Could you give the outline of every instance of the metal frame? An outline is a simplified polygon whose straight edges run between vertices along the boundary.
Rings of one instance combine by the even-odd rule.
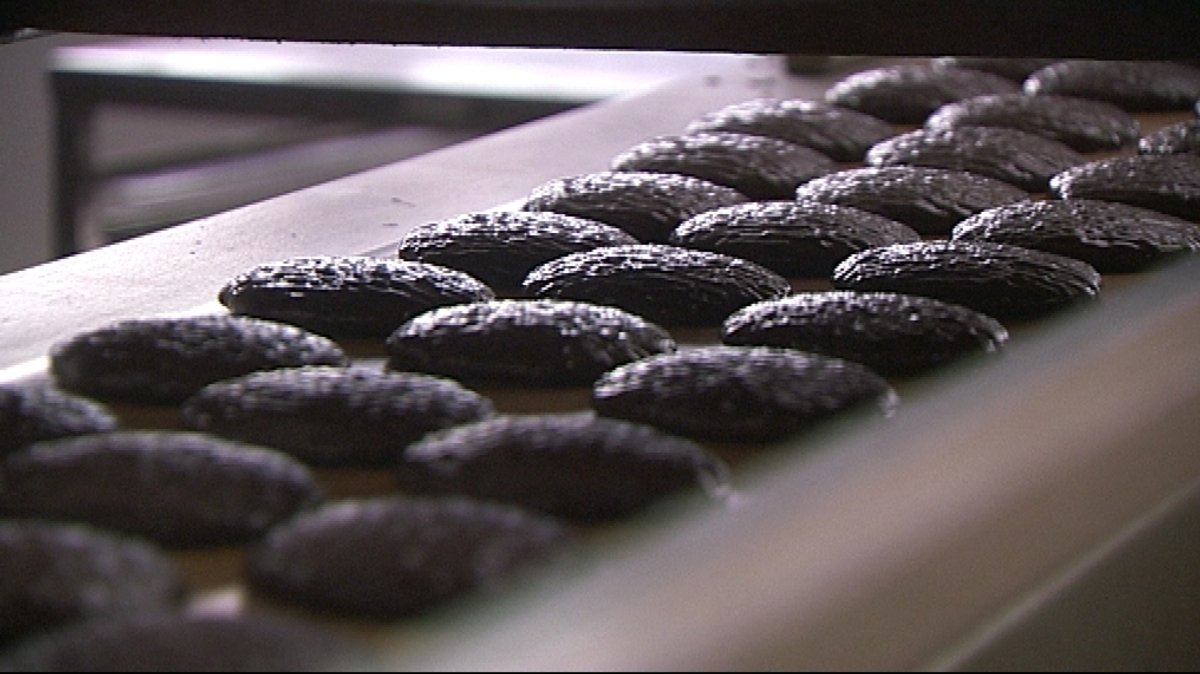
[[[0,35],[26,28],[105,34],[229,37],[315,41],[497,46],[550,46],[783,53],[901,55],[1070,56],[1112,58],[1195,58],[1194,26],[1200,24],[1200,6],[1189,0],[1140,0],[1136,3],[1104,0],[840,0],[340,0],[209,0],[181,3],[159,3],[152,12],[135,0],[109,0],[102,4],[80,0],[61,0],[51,3],[8,3],[0,19]]]

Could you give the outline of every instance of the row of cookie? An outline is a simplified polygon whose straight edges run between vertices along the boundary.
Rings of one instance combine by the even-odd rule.
[[[1187,110],[1200,101],[1200,69],[1189,63],[1154,61],[995,59],[944,57],[926,63],[872,68],[854,73],[835,83],[825,94],[828,102],[901,124],[921,124],[937,109],[950,102],[981,96],[1022,94],[1033,97],[1054,96],[1102,101],[1129,112]]]
[[[0,475],[0,513],[15,542],[0,549],[4,569],[0,622],[6,626],[5,643],[84,619],[168,611],[181,605],[178,573],[159,564],[148,572],[106,577],[116,560],[149,558],[147,544],[113,542],[108,534],[78,527],[81,522],[172,546],[223,545],[256,541],[295,518],[294,529],[281,530],[249,556],[250,584],[263,593],[329,610],[392,615],[415,612],[482,585],[500,584],[505,575],[568,542],[567,529],[544,517],[487,502],[399,499],[325,505],[316,479],[305,466],[270,448],[225,442],[197,434],[117,432],[115,419],[101,405],[45,388],[0,388],[6,444]],[[424,430],[493,416],[490,402],[448,381],[421,376],[346,370],[347,356],[334,342],[290,326],[227,316],[129,321],[78,336],[51,352],[52,370],[59,384],[110,400],[177,401],[210,381],[264,369],[263,379],[278,375],[279,404],[295,403],[292,414],[254,405],[270,396],[258,389],[226,397],[227,403],[258,409],[237,426],[240,433],[266,430],[275,440],[296,438],[320,464],[321,439],[338,435],[343,453],[356,450],[371,460],[420,436]],[[563,511],[599,492],[601,501],[585,503],[594,517],[627,514],[666,492],[703,481],[714,494],[726,485],[725,467],[696,446],[647,431],[610,451],[576,440],[562,454],[596,449],[608,471],[643,476],[641,481],[607,477],[624,491],[586,490],[562,483],[574,473],[547,471],[532,483],[570,497]],[[309,567],[293,557],[315,550],[344,551],[346,560],[325,559],[325,573],[305,574],[298,588],[289,570]],[[13,656],[16,662],[38,662],[48,648],[71,647],[77,631],[28,644]],[[69,583],[60,578],[62,567],[38,562],[69,543],[83,549]],[[178,619],[134,617],[136,624],[208,632],[212,627]],[[339,544],[299,543],[324,521],[335,521]],[[628,429],[623,423],[588,422],[596,443]],[[358,539],[374,541],[376,557],[352,543]],[[388,561],[402,553],[417,561],[407,565]],[[251,377],[224,390],[241,385],[255,389],[257,379]],[[543,445],[544,457],[556,457],[554,445]],[[362,583],[358,594],[345,588],[347,581]],[[112,586],[107,595],[95,596],[104,581]],[[69,528],[33,521],[74,522]],[[324,363],[311,369],[274,369]],[[557,426],[579,425],[563,418]],[[551,437],[557,424],[546,421]]]
[[[99,625],[153,624],[171,630],[208,629],[166,614],[180,611],[186,598],[177,570],[148,544],[124,537],[135,533],[170,547],[251,542],[246,564],[247,588],[256,595],[320,611],[384,618],[404,617],[438,606],[464,593],[503,587],[522,570],[573,549],[571,530],[547,516],[481,499],[401,497],[322,503],[319,488],[305,468],[273,451],[184,433],[109,432],[35,445],[6,457],[0,503],[0,557],[6,572],[0,580],[0,622],[4,647],[17,646],[0,659],[37,663],[47,650],[70,649]],[[544,510],[572,511],[583,519],[625,515],[659,496],[698,483],[713,497],[728,486],[725,468],[694,445],[630,424],[577,417],[501,419],[458,431],[478,434],[500,446],[463,457],[468,480],[492,481]],[[426,456],[443,474],[453,461],[428,442]],[[462,447],[453,437],[439,438],[441,446]],[[49,639],[17,643],[52,629]],[[122,536],[80,526],[86,522]],[[91,619],[91,628],[73,625]]]
[[[661,378],[661,375],[657,375],[659,376],[654,378],[657,379]],[[687,380],[691,378],[689,378],[684,378],[684,380]]]
[[[370,666],[370,656],[351,643],[305,624],[260,616],[196,616],[180,611],[186,596],[186,583],[179,567],[156,546],[133,538],[78,525],[0,521],[0,652],[0,671],[301,671]]]
[[[1200,68],[1180,63],[1070,60],[1061,62],[964,59],[939,59],[929,64],[870,69],[845,77],[826,93],[829,102],[897,121],[923,125],[923,129],[878,143],[865,154],[866,163],[877,166],[902,164],[964,169],[995,177],[1034,191],[1048,191],[1061,198],[1098,198],[1144,206],[1193,220],[1200,218],[1200,164],[1194,158],[1200,126],[1197,120],[1178,121],[1139,138],[1140,126],[1129,112],[1200,110]],[[1129,148],[1135,143],[1139,156],[1082,162],[1076,153]],[[973,69],[989,68],[1003,77]],[[1015,88],[1005,77],[1022,83]],[[1157,155],[1194,155],[1163,158]]]

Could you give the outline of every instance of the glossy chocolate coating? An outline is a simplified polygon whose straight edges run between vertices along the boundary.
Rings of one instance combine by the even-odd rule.
[[[896,397],[885,380],[861,364],[794,350],[760,347],[712,346],[683,349],[676,353],[650,358],[613,370],[597,381],[593,391],[593,406],[600,415],[649,424],[667,432],[698,439],[758,443],[783,439],[859,405],[874,403],[889,411]]]
[[[117,426],[117,420],[102,404],[45,386],[24,386],[0,385],[0,457],[29,445],[40,441],[114,430]]]
[[[902,376],[922,374],[967,355],[997,351],[1007,342],[1007,330],[992,318],[965,307],[925,297],[892,293],[835,291],[816,293],[803,293],[782,299],[751,305],[732,315],[723,325],[721,339],[726,344],[748,346],[773,346],[815,352],[860,363],[885,376]]]
[[[675,343],[664,329],[618,308],[579,302],[551,300],[502,300],[493,302],[447,307],[423,314],[402,326],[387,340],[388,367],[394,370],[432,373],[469,381],[552,386],[589,385],[607,369],[647,356],[675,349]]]
[[[1031,95],[1062,95],[1108,101],[1130,111],[1183,110],[1190,108],[1200,97],[1200,68],[1174,62],[1142,61],[1067,60],[1052,64],[1032,73],[1023,84],[1024,92]]]
[[[717,131],[731,132],[771,137],[812,148],[837,161],[853,162],[861,160],[870,146],[894,134],[890,124],[867,114],[818,101],[759,98],[730,105],[707,114],[689,124],[684,131],[689,134]]]
[[[701,214],[682,223],[672,235],[672,243],[679,246],[720,253],[749,260],[787,277],[827,277],[839,261],[858,251],[889,244],[920,240],[920,235],[906,225],[860,209],[817,202],[771,201],[745,204],[717,209]]]
[[[893,123],[904,124],[922,124],[930,113],[947,103],[980,95],[1018,93],[1021,87],[1010,80],[990,73],[958,67],[942,67],[934,65],[901,65],[875,68],[858,72],[841,79],[828,89],[825,96],[827,102],[859,111]]]
[[[968,126],[1013,128],[1060,142],[1080,152],[1088,152],[1117,149],[1136,143],[1140,133],[1140,124],[1134,117],[1117,106],[1100,101],[1055,95],[1030,96],[1018,94],[976,97],[948,104],[935,111],[925,122],[926,130],[937,131]]]
[[[1200,120],[1187,120],[1166,126],[1156,132],[1141,138],[1138,142],[1138,153],[1143,154],[1170,154],[1189,153],[1196,154],[1200,153]]]
[[[430,263],[464,271],[481,280],[497,291],[517,289],[529,271],[538,265],[564,255],[604,246],[637,244],[637,240],[621,229],[592,220],[550,212],[520,211],[496,211],[472,213],[419,226],[408,232],[400,243],[398,253],[402,259]]]
[[[145,537],[166,545],[184,547],[232,544],[248,541],[264,534],[270,527],[321,501],[322,493],[305,466],[280,453],[191,433],[130,431],[95,435],[41,443],[9,456],[3,465],[4,482],[0,491],[0,514],[9,517],[31,517],[79,522]]]
[[[324,256],[297,258],[259,266],[231,280],[220,292],[219,300],[234,313],[292,324],[332,337],[384,337],[410,317],[437,306],[492,299],[495,293],[479,280],[465,273],[436,265],[385,258]]]
[[[729,470],[722,462],[696,443],[662,433],[650,427],[586,414],[508,416],[459,427],[433,435],[407,448],[399,470],[401,490],[420,493],[460,493],[476,498],[501,501],[572,520],[593,521],[620,519],[634,514],[670,495],[690,489],[716,498],[729,491]]]
[[[903,223],[922,234],[945,235],[961,220],[986,209],[1029,198],[1026,191],[999,180],[963,171],[911,166],[888,166],[845,170],[810,182],[800,187],[795,194],[798,200],[837,204],[866,210]]]
[[[751,199],[774,199],[790,197],[797,186],[813,178],[833,172],[836,168],[834,161],[817,150],[774,138],[729,132],[701,132],[696,134],[657,137],[638,144],[615,157],[611,163],[612,169],[618,171],[644,171],[687,175],[736,189]]]
[[[1030,74],[1057,61],[1054,59],[952,56],[936,57],[933,61],[936,66],[951,67],[957,67],[992,73],[1017,82],[1023,82]]]
[[[733,311],[752,302],[787,295],[792,288],[785,278],[755,263],[721,254],[661,245],[647,245],[612,247],[569,255],[536,268],[524,282],[525,293],[536,297],[574,300],[616,306],[665,326],[695,326],[716,325]]]
[[[0,657],[0,671],[61,672],[289,672],[374,671],[383,668],[380,662],[357,643],[315,626],[311,621],[303,622],[264,615],[217,616],[158,612],[90,622],[31,641]]]
[[[386,619],[416,614],[465,594],[496,590],[512,582],[523,570],[558,556],[573,539],[567,530],[552,519],[507,506],[458,498],[396,498],[335,503],[280,526],[250,552],[248,570],[252,590],[285,602],[319,611]]]
[[[179,403],[209,383],[262,370],[309,365],[345,365],[349,361],[342,349],[330,340],[293,326],[250,318],[225,315],[212,315],[173,319],[137,319],[124,321],[80,334],[53,347],[50,356],[51,371],[59,386],[69,391],[104,400],[119,400],[158,404]]]
[[[838,290],[879,291],[927,296],[968,307],[997,318],[1031,318],[1052,312],[1079,301],[1093,299],[1099,294],[1100,276],[1090,265],[1067,257],[1002,244],[941,241],[928,241],[873,249],[851,256],[835,269],[832,281]]]
[[[447,379],[411,373],[389,373],[373,369],[310,367],[257,373],[209,385],[183,404],[180,414],[184,427],[279,450],[315,466],[367,466],[396,463],[406,446],[435,430],[490,417],[494,412],[491,401]]]
[[[599,221],[622,229],[641,242],[666,242],[674,228],[684,220],[705,211],[724,206],[749,201],[748,197],[735,189],[690,176],[666,173],[608,171],[556,179],[535,188],[525,201],[522,209],[532,211],[551,211]]]
[[[15,520],[0,523],[0,627],[0,647],[36,633],[90,619],[109,618],[135,612],[172,610],[182,602],[185,588],[182,574],[166,556],[149,544],[85,527]]]
[[[1020,202],[985,211],[959,223],[953,230],[952,239],[964,241],[985,241],[1019,246],[1058,254],[1084,261],[1103,273],[1122,273],[1139,271],[1175,255],[1200,251],[1200,225],[1148,209],[1112,202],[1081,199]]]
[[[874,166],[912,165],[966,171],[998,179],[1030,191],[1045,191],[1051,177],[1066,169],[1087,162],[1085,157],[1059,142],[1011,128],[965,126],[936,131],[919,130],[886,140],[872,147],[867,153],[867,163]]]
[[[1065,199],[1097,199],[1119,202],[1148,208],[1194,221],[1200,220],[1200,155],[1187,154],[1126,156],[1096,161],[1069,169],[1054,177],[1050,184],[1055,195]]]

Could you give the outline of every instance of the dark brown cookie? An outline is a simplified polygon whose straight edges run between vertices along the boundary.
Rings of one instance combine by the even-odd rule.
[[[959,223],[953,230],[952,239],[963,241],[982,241],[1013,245],[1059,254],[1084,261],[1103,273],[1137,272],[1173,256],[1200,250],[1200,225],[1151,210],[1117,203],[1082,199],[1019,202],[985,211]]]
[[[719,131],[740,133],[770,137],[812,148],[834,160],[850,162],[860,161],[869,147],[894,133],[891,125],[879,119],[850,109],[829,105],[821,101],[759,98],[731,105],[705,115],[688,125],[684,132],[690,134]]]
[[[941,67],[934,65],[901,65],[876,68],[858,72],[841,79],[828,89],[825,97],[827,102],[859,111],[889,122],[901,124],[922,124],[930,113],[947,103],[980,95],[1018,93],[1021,87],[1010,80],[990,73],[958,67]]]
[[[966,171],[998,179],[1030,191],[1046,191],[1050,178],[1070,167],[1085,163],[1087,159],[1062,143],[1012,128],[965,126],[936,131],[920,130],[888,139],[872,147],[867,154],[867,164],[878,167],[902,165],[919,166]]]
[[[846,170],[811,181],[797,189],[796,196],[799,201],[813,201],[849,206],[872,212],[905,224],[922,234],[945,235],[961,220],[986,209],[1028,198],[1028,192],[1002,181],[968,172],[913,166],[888,166]]]
[[[1088,152],[1116,149],[1136,143],[1140,133],[1140,124],[1134,117],[1117,106],[1101,101],[1053,95],[1034,96],[1012,94],[976,97],[948,104],[938,109],[926,120],[925,128],[931,132],[969,126],[1013,128],[1060,142],[1080,152]]]
[[[897,397],[885,380],[861,364],[795,350],[763,347],[711,346],[682,349],[677,353],[654,357],[615,369],[598,380],[593,390],[593,407],[600,415],[652,425],[666,432],[704,440],[758,443],[784,439],[854,407],[875,404],[890,412]]]
[[[940,241],[927,241],[883,247],[857,253],[840,264],[834,271],[833,282],[836,288],[859,291],[879,291],[926,296],[965,306],[997,318],[1031,318],[1052,312],[1074,303],[1095,298],[1099,294],[1100,276],[1090,265],[1067,257],[1002,244]]]
[[[639,171],[687,175],[736,189],[752,199],[789,198],[797,186],[813,178],[833,172],[836,168],[834,161],[814,149],[774,138],[729,132],[703,132],[689,135],[657,137],[638,144],[615,157],[610,165],[614,171]]]
[[[396,498],[332,504],[274,529],[249,555],[248,570],[251,589],[280,601],[320,611],[386,619],[402,617],[432,609],[462,595],[498,590],[511,584],[521,573],[562,553],[573,539],[566,529],[552,519],[508,506],[459,498]]]
[[[183,547],[230,544],[255,539],[271,526],[321,501],[321,492],[306,467],[280,453],[190,433],[146,432],[115,432],[47,442],[10,455],[3,464],[4,481],[0,488],[0,514],[10,517],[32,517],[84,523],[146,537],[166,545]]]
[[[493,416],[492,402],[450,380],[412,373],[389,373],[372,369],[312,367],[261,372],[209,385],[183,404],[180,414],[184,427],[282,451],[314,466],[368,466],[396,463],[405,447],[429,432]]]
[[[209,383],[261,370],[308,365],[346,365],[347,357],[340,347],[328,339],[292,326],[249,318],[223,315],[184,318],[128,320],[80,334],[53,347],[50,357],[51,371],[59,386],[69,391],[104,400],[120,400],[158,404],[174,404],[182,401]]]
[[[671,495],[690,490],[718,499],[729,490],[729,471],[723,462],[695,443],[661,433],[651,427],[584,414],[508,416],[459,427],[432,435],[406,449],[399,471],[401,490],[418,493],[454,493],[512,504],[571,520],[588,521],[611,520],[630,516]]]
[[[1017,82],[1022,82],[1032,73],[1057,61],[1053,59],[985,57],[951,56],[935,58],[933,62],[936,66],[949,67],[957,67],[992,73]]]
[[[920,240],[920,235],[906,225],[860,209],[816,202],[767,201],[720,208],[696,216],[682,223],[672,235],[672,243],[683,247],[716,252],[749,260],[787,277],[828,277],[837,263],[854,252],[884,245]]]
[[[473,213],[419,226],[408,232],[399,245],[399,256],[403,259],[440,265],[469,273],[498,291],[518,289],[526,274],[536,266],[560,256],[604,246],[636,244],[638,240],[621,229],[592,220],[550,212],[518,211],[496,211]]]
[[[146,543],[78,526],[4,520],[0,525],[0,626],[0,647],[35,634],[90,619],[107,618],[137,612],[169,610],[181,604],[185,591],[182,573],[161,552]]]
[[[467,381],[494,382],[516,385],[553,386],[589,385],[605,370],[640,358],[675,349],[675,343],[664,329],[618,308],[579,302],[548,300],[503,300],[485,303],[447,307],[420,315],[399,328],[386,342],[390,369],[443,375]]]
[[[116,418],[101,404],[44,386],[21,387],[8,385],[0,385],[0,457],[34,443],[41,441],[114,430],[118,427]]]
[[[30,641],[0,658],[0,671],[25,672],[201,672],[289,672],[376,671],[381,665],[376,658],[348,640],[307,623],[264,616],[213,616],[155,613],[86,623]]]
[[[1050,183],[1053,193],[1063,199],[1098,199],[1140,206],[1192,220],[1200,220],[1200,155],[1191,154],[1125,156],[1095,161],[1066,170],[1053,178]]]
[[[1187,110],[1200,98],[1200,68],[1173,62],[1134,61],[1068,60],[1052,64],[1032,73],[1024,83],[1024,92],[1033,95],[1060,95],[1108,101],[1130,111]]]
[[[786,279],[755,263],[721,254],[653,244],[605,248],[569,255],[536,268],[525,280],[525,293],[535,297],[574,300],[619,307],[664,326],[697,326],[716,325],[733,311],[752,302],[785,296],[792,289]]]
[[[835,292],[805,293],[749,306],[732,315],[723,325],[721,339],[725,344],[745,346],[770,346],[811,351],[860,363],[885,376],[905,376],[922,374],[970,354],[996,351],[1004,345],[1008,337],[1006,329],[993,319],[974,310],[926,297],[888,293]]]
[[[495,293],[481,281],[463,272],[436,265],[394,259],[328,256],[297,258],[259,266],[231,280],[219,293],[219,301],[234,313],[287,323],[333,337],[384,337],[409,318],[429,309],[444,305],[493,299]]]
[[[1188,120],[1166,126],[1159,130],[1140,139],[1137,146],[1139,154],[1176,154],[1185,153],[1200,154],[1200,120]]]
[[[552,180],[534,189],[524,203],[523,210],[556,212],[599,221],[620,228],[642,242],[666,242],[674,228],[684,220],[707,210],[748,201],[746,196],[734,189],[689,176],[646,172],[602,172]]]

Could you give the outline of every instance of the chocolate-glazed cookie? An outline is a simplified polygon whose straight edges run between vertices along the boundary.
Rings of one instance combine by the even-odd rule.
[[[495,591],[513,583],[524,571],[562,554],[573,540],[568,531],[554,520],[513,507],[453,497],[406,498],[399,497],[331,504],[277,528],[249,552],[248,573],[252,590],[278,600],[318,611],[388,619],[424,612],[465,594]]]
[[[225,315],[211,315],[181,318],[127,320],[83,333],[53,347],[50,356],[50,370],[61,388],[93,398],[159,404],[174,404],[182,401],[209,383],[261,370],[308,365],[345,365],[349,361],[342,349],[331,340],[292,326],[250,318]]]
[[[658,356],[615,369],[598,380],[593,390],[593,406],[600,415],[652,425],[666,432],[704,440],[759,443],[783,439],[852,408],[873,403],[890,412],[896,396],[885,380],[861,364],[795,350],[763,347],[711,346],[684,349],[674,354]]]
[[[0,657],[0,671],[11,672],[289,672],[376,671],[382,665],[359,645],[307,623],[261,615],[247,616],[210,616],[160,612],[89,622],[32,640]]]
[[[901,165],[921,166],[966,171],[998,179],[1030,191],[1045,191],[1051,177],[1066,169],[1087,162],[1085,157],[1059,142],[1012,128],[964,126],[935,131],[921,130],[901,135],[881,142],[868,151],[866,161],[870,165],[879,167]]]
[[[1095,298],[1099,292],[1101,277],[1090,265],[1067,257],[1003,244],[957,241],[927,241],[877,248],[855,254],[838,265],[833,274],[833,283],[838,290],[879,291],[926,296],[965,306],[997,318],[1032,318],[1056,311],[1074,303]]]
[[[490,401],[450,380],[413,373],[389,373],[373,369],[313,367],[262,372],[209,385],[184,403],[179,414],[184,427],[282,451],[314,466],[368,466],[396,463],[406,446],[433,431],[490,417],[495,412]]]
[[[859,111],[889,122],[900,124],[922,124],[930,113],[947,103],[980,95],[1018,93],[1021,88],[1011,80],[989,73],[965,68],[930,65],[900,65],[876,68],[858,72],[841,79],[828,89],[825,96],[826,102]]]
[[[903,223],[922,234],[945,235],[961,220],[986,209],[1029,198],[1027,192],[1003,181],[963,171],[911,166],[887,166],[845,170],[810,182],[797,189],[797,200],[837,204],[866,210]]]
[[[182,574],[168,558],[150,544],[85,527],[15,520],[0,522],[0,622],[0,648],[37,633],[91,619],[112,617],[137,612],[170,610],[182,603],[185,588]]]
[[[463,272],[436,265],[403,260],[353,256],[298,257],[259,266],[231,280],[219,293],[219,300],[234,313],[292,324],[331,337],[384,337],[409,318],[431,308],[451,304],[494,299],[494,292],[479,280]]]
[[[1140,133],[1140,124],[1134,117],[1117,106],[1101,101],[1053,95],[1033,96],[1011,94],[975,97],[942,106],[925,121],[925,129],[932,131],[940,131],[959,127],[972,126],[1013,128],[1060,142],[1080,152],[1088,152],[1116,149],[1136,143]]]
[[[636,246],[609,247],[565,256],[534,269],[523,283],[526,293],[535,297],[574,300],[619,307],[663,326],[715,326],[733,311],[752,302],[787,295],[792,288],[785,278],[755,263],[722,254],[663,245],[645,244]]]
[[[1181,110],[1190,108],[1200,97],[1200,68],[1175,62],[1078,60],[1068,60],[1052,64],[1032,73],[1023,84],[1025,93],[1032,95],[1060,95],[1108,101],[1130,111]]]
[[[771,137],[812,148],[834,160],[849,162],[860,161],[869,147],[895,133],[889,123],[857,111],[830,105],[820,101],[760,98],[730,105],[705,115],[689,124],[684,131],[689,134],[718,131],[739,133]]]
[[[837,263],[854,252],[884,245],[920,240],[920,235],[906,225],[860,209],[816,202],[769,201],[744,204],[712,210],[689,219],[679,226],[672,235],[672,243],[679,246],[721,253],[750,260],[787,277],[828,277]]]
[[[992,73],[1017,82],[1022,82],[1032,73],[1057,61],[1053,59],[951,56],[946,56],[933,59],[934,65],[945,67],[957,67]]]
[[[550,212],[520,211],[495,211],[472,213],[419,226],[409,231],[399,245],[398,254],[403,259],[435,264],[467,272],[497,290],[517,290],[526,274],[538,265],[564,255],[604,246],[637,244],[638,240],[621,229],[592,220]]]
[[[1064,199],[1098,199],[1140,206],[1192,220],[1200,220],[1200,155],[1191,154],[1125,156],[1095,161],[1069,169],[1052,178],[1050,185],[1054,194]]]
[[[422,314],[400,327],[387,339],[388,367],[393,370],[431,373],[468,381],[505,383],[511,385],[554,386],[589,385],[602,373],[611,368],[653,354],[674,350],[675,344],[668,333],[660,327],[621,309],[582,302],[547,300],[502,300],[492,302],[446,307]]]
[[[1172,256],[1200,251],[1200,226],[1185,220],[1151,210],[1118,203],[1083,199],[1020,202],[988,210],[967,219],[955,226],[951,238],[962,241],[985,241],[1019,246],[1059,254],[1087,262],[1103,273],[1139,272]]]
[[[640,143],[617,155],[610,164],[614,171],[639,171],[687,175],[736,189],[752,199],[768,199],[789,198],[797,186],[813,178],[833,172],[836,168],[834,161],[814,149],[774,138],[730,132],[701,132],[696,134],[657,137]]]
[[[0,385],[0,457],[34,443],[45,440],[116,430],[118,421],[102,404],[44,386],[23,386]]]
[[[648,426],[583,414],[505,416],[436,433],[407,448],[399,468],[401,490],[418,493],[458,493],[477,498],[505,502],[571,520],[588,521],[612,520],[630,516],[670,495],[691,490],[717,499],[729,491],[729,472],[724,463],[694,442],[664,434]]]
[[[182,547],[233,544],[255,539],[275,524],[321,501],[322,494],[305,466],[280,453],[190,433],[152,432],[114,432],[40,443],[8,456],[3,465],[4,482],[0,487],[0,515],[7,517],[30,517],[78,522],[146,537],[166,545]]]
[[[834,291],[802,294],[748,306],[729,317],[723,325],[721,339],[725,344],[747,346],[773,346],[814,352],[858,362],[885,376],[905,376],[922,374],[970,354],[994,352],[1007,342],[1007,330],[995,320],[969,308],[925,297],[892,293]]]
[[[1140,139],[1137,146],[1139,154],[1174,154],[1185,153],[1200,154],[1200,120],[1188,120],[1166,126],[1159,130]]]
[[[642,242],[666,242],[674,228],[683,220],[713,208],[749,201],[748,197],[735,189],[690,176],[666,173],[634,172],[614,172],[610,171],[555,179],[535,188],[525,201],[522,209],[532,211],[551,211],[599,221],[620,228]]]

